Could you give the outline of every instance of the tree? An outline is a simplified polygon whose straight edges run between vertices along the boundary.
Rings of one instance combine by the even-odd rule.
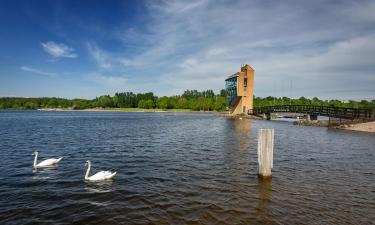
[[[147,100],[140,100],[138,104],[139,109],[140,108],[149,109],[154,108],[154,104],[153,100],[149,99]]]
[[[157,104],[158,108],[163,109],[167,109],[168,107],[168,97],[164,96],[164,97],[158,99],[158,100]]]
[[[179,97],[177,101],[177,108],[181,109],[185,109],[189,108],[188,101],[187,99],[183,97]]]
[[[168,97],[166,96],[159,98],[151,92],[134,94],[133,92],[125,92],[117,93],[112,97],[108,95],[104,95],[91,100],[81,99],[45,98],[18,98],[0,97],[0,109],[24,109],[53,108],[67,108],[80,109],[100,107],[125,107],[154,108],[169,109],[174,108],[198,110],[215,110],[219,111],[227,109],[226,95],[225,90],[221,90],[217,96],[212,90],[199,91],[195,90],[186,90],[182,95]],[[254,107],[260,107],[287,104],[307,104],[327,106],[362,108],[375,108],[375,99],[357,101],[351,100],[347,102],[336,100],[321,100],[316,97],[310,99],[303,97],[297,99],[293,99],[286,97],[276,97],[270,96],[263,98],[254,96]]]
[[[226,90],[225,89],[221,89],[220,92],[220,96],[223,97],[227,97]]]
[[[38,107],[37,103],[33,102],[26,102],[24,106],[24,108],[30,110],[34,110],[38,108]]]
[[[140,100],[138,103],[138,108],[145,108],[145,101],[147,100]]]
[[[102,95],[104,96],[100,96],[98,100],[99,106],[104,108],[108,107],[112,107],[112,101],[109,95]]]
[[[226,110],[227,105],[226,102],[226,98],[221,96],[218,96],[216,99],[215,103],[214,104],[214,109],[217,111],[222,111]]]

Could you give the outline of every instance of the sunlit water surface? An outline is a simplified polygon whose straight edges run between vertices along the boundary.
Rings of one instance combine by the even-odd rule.
[[[0,224],[237,224],[373,224],[375,220],[375,135],[322,128],[295,126],[287,122],[257,121],[233,119],[205,113],[132,113],[76,112],[29,112],[1,111],[0,116]],[[275,128],[274,168],[272,181],[259,181],[257,177],[256,135],[259,128]],[[88,159],[92,160],[93,171],[112,169],[118,172],[113,182],[89,183],[83,180],[85,170],[84,163]],[[40,159],[61,156],[65,157],[56,168],[32,170],[32,152],[36,149],[40,150]]]

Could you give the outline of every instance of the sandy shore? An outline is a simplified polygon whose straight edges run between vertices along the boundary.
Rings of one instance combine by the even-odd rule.
[[[342,128],[341,129],[356,131],[360,131],[365,132],[375,133],[375,121],[371,122],[363,123],[356,124],[353,124],[348,127]]]

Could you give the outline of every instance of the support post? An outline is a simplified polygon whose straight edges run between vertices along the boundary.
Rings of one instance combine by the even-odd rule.
[[[317,120],[318,119],[318,115],[315,114],[311,114],[310,116],[310,120]]]
[[[274,129],[260,129],[258,133],[258,162],[259,166],[258,177],[263,179],[264,178],[271,178],[272,176],[271,170],[273,167],[273,156],[274,134]]]

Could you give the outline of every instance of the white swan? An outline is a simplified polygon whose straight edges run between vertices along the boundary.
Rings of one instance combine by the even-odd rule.
[[[99,181],[113,178],[116,174],[116,172],[105,171],[101,171],[91,176],[89,176],[89,174],[91,167],[91,161],[89,160],[87,160],[85,166],[88,166],[85,176],[85,180],[94,181]]]
[[[53,158],[49,159],[47,159],[37,164],[37,162],[38,152],[36,151],[32,154],[35,156],[33,166],[35,168],[46,167],[54,165],[60,162],[63,157],[61,157],[57,159]]]

